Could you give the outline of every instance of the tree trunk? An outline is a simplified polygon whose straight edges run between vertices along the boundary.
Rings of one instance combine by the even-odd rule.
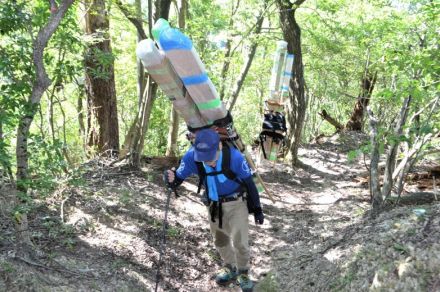
[[[126,137],[125,136],[124,146],[120,154],[121,158],[129,154],[129,160],[131,165],[138,167],[140,164],[140,158],[143,150],[144,142],[144,138],[148,129],[149,120],[153,106],[157,90],[157,84],[151,82],[150,77],[148,77],[148,81],[144,90],[143,96],[138,109],[138,113]],[[169,11],[171,3],[171,0],[157,0],[155,3],[155,19],[161,18],[168,19]],[[135,26],[140,34],[146,38],[146,34],[136,18],[131,17],[127,9],[124,9],[123,5],[118,1],[118,6],[124,14]],[[151,0],[148,1],[149,29],[149,33],[151,37],[151,29],[153,20],[152,17],[152,9]]]
[[[20,118],[17,131],[16,150],[17,170],[16,174],[17,182],[16,181],[17,196],[16,207],[19,208],[26,203],[23,199],[23,194],[27,194],[29,177],[28,172],[28,146],[27,142],[30,127],[39,106],[42,96],[50,85],[51,81],[48,76],[45,69],[43,59],[43,54],[49,40],[59,25],[62,19],[74,0],[63,0],[60,4],[58,8],[54,9],[47,23],[39,32],[33,43],[33,63],[35,67],[35,79],[33,83],[32,92],[28,102],[28,111]],[[17,249],[18,254],[22,254],[25,250],[26,246],[31,245],[30,232],[28,226],[27,214],[24,212],[15,217],[15,222]]]
[[[47,99],[48,104],[47,115],[47,120],[49,127],[49,133],[52,139],[52,143],[55,143],[55,136],[54,117],[54,91],[48,94],[47,93],[48,101]]]
[[[73,166],[74,164],[70,157],[68,152],[67,149],[67,138],[66,127],[67,123],[65,111],[63,107],[60,99],[56,96],[55,97],[60,108],[60,110],[62,118],[62,126],[63,146],[61,150],[63,155],[67,162],[69,167]],[[63,170],[67,175],[69,172],[68,168],[66,166],[62,166]],[[59,153],[60,149],[55,150]]]
[[[157,84],[152,84],[151,77],[148,77],[147,85],[143,99],[140,108],[135,129],[135,134],[132,142],[130,160],[130,164],[138,167],[140,164],[140,160],[142,152],[144,145],[144,140],[149,124],[149,120],[153,106],[154,100],[157,90]]]
[[[382,190],[382,195],[386,200],[391,193],[392,188],[394,184],[395,178],[393,178],[393,174],[395,167],[396,163],[396,159],[400,142],[396,139],[392,145],[391,145],[387,155],[385,172],[383,185]],[[406,122],[409,110],[409,106],[411,101],[411,96],[406,97],[402,106],[400,114],[400,118],[394,129],[394,133],[395,137],[400,137],[403,132],[403,128]]]
[[[322,112],[318,114],[325,120],[335,127],[337,130],[338,131],[342,130],[345,127],[341,124],[335,119],[329,115],[326,111],[327,110],[322,110]]]
[[[288,126],[288,147],[292,160],[292,164],[296,165],[298,161],[298,150],[301,140],[301,136],[305,117],[306,107],[306,103],[304,91],[304,85],[305,83],[303,74],[304,72],[302,59],[301,38],[301,30],[295,18],[296,9],[306,0],[298,0],[293,3],[287,0],[277,0],[278,5],[280,12],[280,21],[284,39],[288,44],[287,49],[289,54],[294,54],[294,61],[292,69],[292,76],[289,83],[289,91],[286,114]]]
[[[178,24],[180,28],[185,28],[186,24],[186,21],[188,13],[188,0],[180,0],[180,6],[178,10]]]
[[[252,64],[256,51],[258,44],[256,39],[251,45],[247,58],[241,71],[239,77],[233,90],[230,99],[229,98],[230,104],[228,110],[231,112],[237,100],[243,84],[246,77]],[[261,31],[262,26],[264,19],[263,15],[265,7],[261,12],[257,19],[255,30],[255,35],[259,35]]]
[[[142,18],[142,4],[141,0],[135,0],[135,6],[136,14],[134,17],[126,7],[120,0],[116,0],[115,3],[124,15],[135,27],[137,31],[137,36],[138,42],[142,40],[148,38],[143,27]],[[141,107],[142,99],[144,94],[146,83],[145,73],[143,65],[141,61],[137,58],[137,74],[138,80],[137,78],[138,101],[138,107]]]
[[[137,60],[137,85],[138,101],[138,105],[140,105],[142,99],[146,84],[144,69],[142,62],[138,58]],[[135,0],[136,14],[136,18],[142,29],[142,5],[141,0]],[[138,42],[144,39],[145,39],[144,35],[138,30],[137,31],[137,36]]]
[[[369,103],[377,78],[377,71],[373,76],[367,72],[363,78],[361,82],[361,92],[357,99],[356,103],[350,118],[346,125],[346,130],[358,131],[362,131],[363,126],[364,114],[365,110]]]
[[[371,151],[370,172],[369,181],[370,193],[372,200],[372,204],[373,210],[377,211],[382,205],[383,199],[382,193],[380,188],[379,177],[379,164],[380,156],[378,138],[378,121],[374,116],[371,110],[367,106],[367,111],[369,116],[370,126],[371,131],[370,136],[371,145],[372,149]]]
[[[79,125],[79,135],[80,135],[84,151],[85,149],[86,151],[86,130],[84,122],[84,113],[83,106],[84,88],[81,84],[82,88],[81,90],[80,88],[80,93],[78,97],[77,104],[78,121]]]
[[[0,108],[0,155],[4,155],[5,151],[5,146],[3,143],[4,140],[3,135],[3,122],[4,112],[3,108]],[[7,166],[5,161],[1,159],[0,164],[1,162],[0,175],[0,179],[5,176],[7,175]]]
[[[141,16],[139,14],[141,11],[138,10],[142,8],[137,6],[141,3],[138,3],[139,0],[136,0],[136,14],[134,17],[130,12],[130,10],[125,7],[123,3],[119,0],[115,0],[115,3],[124,15],[135,27],[137,31],[138,36],[138,40],[140,35],[141,40],[147,38],[147,35],[144,30],[143,27]],[[143,91],[142,94],[143,96]]]
[[[156,0],[155,3],[155,7],[154,20],[156,21],[160,18],[162,18],[168,20],[169,16],[170,7],[171,3],[171,0]]]
[[[98,152],[111,156],[119,151],[119,137],[117,107],[114,72],[114,62],[110,43],[109,30],[109,23],[108,12],[105,6],[105,0],[89,0],[85,2],[90,6],[85,17],[85,30],[86,34],[93,36],[96,41],[88,45],[85,58],[85,80],[88,111],[88,146],[95,147]]]
[[[177,155],[177,143],[179,124],[179,117],[177,112],[172,108],[171,113],[170,124],[168,134],[166,153],[167,158],[168,157],[176,157]]]

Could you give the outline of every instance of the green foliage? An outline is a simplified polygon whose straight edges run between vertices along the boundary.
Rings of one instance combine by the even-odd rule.
[[[179,235],[182,234],[182,229],[177,227],[168,227],[167,230],[167,236],[170,238],[178,238]]]
[[[0,15],[3,15],[0,19],[0,34],[7,35],[17,30],[21,30],[22,31],[26,29],[26,24],[29,24],[31,18],[29,14],[25,11],[25,7],[26,1],[7,1],[0,6]]]
[[[114,62],[114,58],[113,54],[108,52],[103,52],[100,48],[93,47],[86,56],[87,62],[99,64],[99,66],[87,67],[88,72],[92,77],[97,79],[108,80],[111,76],[110,71]]]
[[[9,262],[5,261],[2,260],[0,263],[0,270],[1,272],[11,274],[16,272],[16,270],[13,265],[12,266]]]
[[[75,247],[76,243],[75,234],[75,230],[73,226],[68,224],[64,224],[56,220],[52,217],[45,217],[44,220],[43,225],[47,231],[49,238],[55,240],[59,240],[66,248],[71,250]]]
[[[115,59],[114,65],[118,112],[118,116],[120,131],[120,144],[122,144],[131,124],[136,116],[138,108],[138,103],[136,61],[136,56],[135,52],[137,43],[136,28],[122,15],[118,9],[113,9],[114,16],[110,21],[111,38],[113,55]],[[146,145],[151,144],[146,141]]]
[[[189,19],[184,33],[190,37],[200,56],[207,68],[208,73],[212,73],[214,66],[221,65],[214,61],[222,57],[221,50],[218,49],[217,44],[213,39],[220,37],[220,33],[227,27],[228,21],[226,17],[226,11],[218,5],[208,1],[197,0],[190,3],[189,8]],[[209,76],[215,81],[214,73]]]
[[[160,95],[155,101],[155,107],[151,115],[149,125],[149,130],[146,137],[145,141],[150,142],[145,144],[144,152],[148,155],[155,156],[162,156],[165,154],[167,143],[167,136],[170,122],[169,121],[170,117],[171,105],[170,101],[164,95]]]
[[[0,169],[6,170],[10,168],[12,163],[11,164],[12,158],[10,154],[10,151],[8,151],[9,146],[6,139],[2,139],[1,141],[0,139]]]
[[[122,190],[118,197],[121,204],[125,205],[129,205],[132,199],[130,190],[125,189],[123,190]]]
[[[61,153],[61,149],[63,145],[62,141],[57,140],[49,142],[40,136],[34,135],[30,135],[28,144],[30,157],[29,169],[33,177],[30,187],[46,192],[54,189],[60,176],[65,172],[62,171],[68,167]]]
[[[352,163],[363,153],[358,149],[356,150],[352,150],[348,152],[347,157],[348,162]]]
[[[2,37],[0,44],[0,52],[2,56],[0,60],[0,123],[3,133],[3,138],[0,144],[0,164],[5,168],[15,169],[15,160],[14,149],[16,132],[20,118],[45,109],[44,97],[41,107],[33,106],[28,102],[32,89],[34,77],[34,72],[32,56],[32,42],[41,27],[46,23],[50,13],[47,1],[10,1],[0,7],[0,26]],[[81,57],[79,53],[82,49],[75,13],[73,8],[67,13],[60,26],[50,41],[44,55],[44,60],[47,71],[53,81],[54,88],[59,95],[58,100],[64,99],[60,93],[66,83],[71,82],[79,73],[81,69]],[[35,134],[35,123],[31,130],[31,134],[29,138],[30,168],[30,176],[34,179],[24,182],[17,182],[31,188],[50,190],[54,186],[57,176],[61,175],[61,169],[67,168],[60,151],[64,145],[59,138],[55,137],[50,141],[44,137],[48,129],[38,115],[35,122],[41,125],[39,135]]]
[[[259,284],[258,282],[258,287],[257,285],[259,291],[273,292],[280,291],[279,285],[274,274],[271,272],[269,272]]]
[[[68,185],[74,187],[78,187],[85,186],[86,184],[86,180],[85,180],[83,175],[84,173],[82,169],[77,169],[73,170],[68,179],[67,182]]]

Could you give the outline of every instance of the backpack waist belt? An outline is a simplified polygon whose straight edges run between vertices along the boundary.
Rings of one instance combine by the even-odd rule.
[[[237,192],[227,196],[221,197],[219,199],[220,202],[223,203],[234,201],[236,201],[241,198],[244,200],[244,193],[242,192]]]

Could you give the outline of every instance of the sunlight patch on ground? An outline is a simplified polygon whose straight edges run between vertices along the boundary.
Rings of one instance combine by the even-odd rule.
[[[82,220],[85,221],[89,221],[93,220],[93,216],[86,213],[81,210],[82,209],[76,208],[71,208],[73,209],[69,212],[69,216],[67,219],[66,224],[74,225],[78,223]]]
[[[179,209],[181,209],[186,213],[192,214],[194,215],[198,214],[203,216],[206,212],[207,214],[207,207],[201,204],[197,204],[189,200],[182,200],[179,204]],[[198,225],[198,222],[188,222],[190,223],[194,223],[194,225]]]
[[[136,271],[132,270],[126,270],[125,273],[130,277],[143,284],[146,288],[151,289],[153,289],[150,291],[153,291],[154,287],[148,279],[146,278],[141,274]]]
[[[325,253],[324,256],[326,259],[333,263],[338,262],[336,261],[344,255],[344,251],[339,249],[340,248],[334,248],[336,249],[332,249]]]
[[[282,192],[284,193],[278,193],[276,198],[274,198],[277,203],[279,202],[282,204],[276,204],[277,206],[282,207],[283,207],[283,204],[299,204],[304,203],[302,199],[301,201],[301,198],[295,197],[290,194],[286,192],[287,193]],[[267,203],[268,204],[273,204],[272,201],[268,200],[269,201],[264,200],[263,202]],[[278,198],[279,201],[277,201],[277,196]]]
[[[92,237],[85,236],[81,236],[83,240],[93,246],[106,246],[104,247],[115,246],[126,247],[129,242],[135,239],[142,240],[136,237],[131,234],[127,233],[127,232],[108,227],[103,224],[97,223],[95,228],[96,234]],[[104,235],[106,237],[100,237]]]
[[[330,192],[326,192],[322,193],[315,193],[312,195],[310,197],[311,202],[317,204],[332,204],[336,202],[340,197],[340,194],[334,194]]]
[[[71,215],[68,219],[68,222],[73,222],[69,224],[82,223],[93,225],[93,234],[79,235],[80,239],[91,246],[101,249],[119,250],[123,250],[127,251],[134,256],[137,262],[141,256],[144,258],[148,247],[143,239],[135,235],[139,230],[138,226],[131,224],[119,224],[113,221],[109,224],[99,222],[99,220],[77,208],[73,208]],[[149,251],[150,255],[151,256],[153,252]],[[142,248],[133,248],[142,246]],[[144,265],[144,264],[139,262],[139,264]],[[107,225],[113,226],[111,228]]]
[[[152,217],[153,220],[157,220],[162,221],[164,218],[165,206],[165,202],[163,202],[161,206],[159,206],[156,208],[151,208],[151,203],[145,203],[138,205],[138,208],[142,210],[146,217]],[[169,208],[173,208],[176,203],[172,200],[176,199],[173,196],[170,201],[170,206]],[[170,213],[170,209],[169,210]]]
[[[132,224],[128,224],[127,222],[122,222],[120,223],[116,222],[113,227],[121,230],[125,230],[124,231],[129,233],[136,234],[140,232],[140,227]]]
[[[330,169],[329,170],[329,165],[324,163],[323,161],[311,159],[303,159],[302,162],[306,165],[325,174],[334,175],[340,175],[340,172],[338,171],[334,171]]]

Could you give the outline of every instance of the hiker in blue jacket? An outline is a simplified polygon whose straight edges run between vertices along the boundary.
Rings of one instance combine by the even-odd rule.
[[[167,170],[169,184],[174,188],[178,186],[188,177],[192,175],[199,175],[204,185],[209,208],[210,228],[214,243],[224,263],[224,267],[220,270],[215,279],[218,284],[226,285],[235,279],[243,291],[252,291],[253,284],[248,276],[250,255],[249,250],[248,237],[249,231],[248,214],[253,212],[256,224],[264,224],[264,215],[261,208],[259,193],[253,180],[251,171],[244,157],[236,148],[223,145],[217,132],[211,129],[204,129],[197,132],[193,146],[184,155],[177,170]],[[229,162],[225,161],[229,158]]]

